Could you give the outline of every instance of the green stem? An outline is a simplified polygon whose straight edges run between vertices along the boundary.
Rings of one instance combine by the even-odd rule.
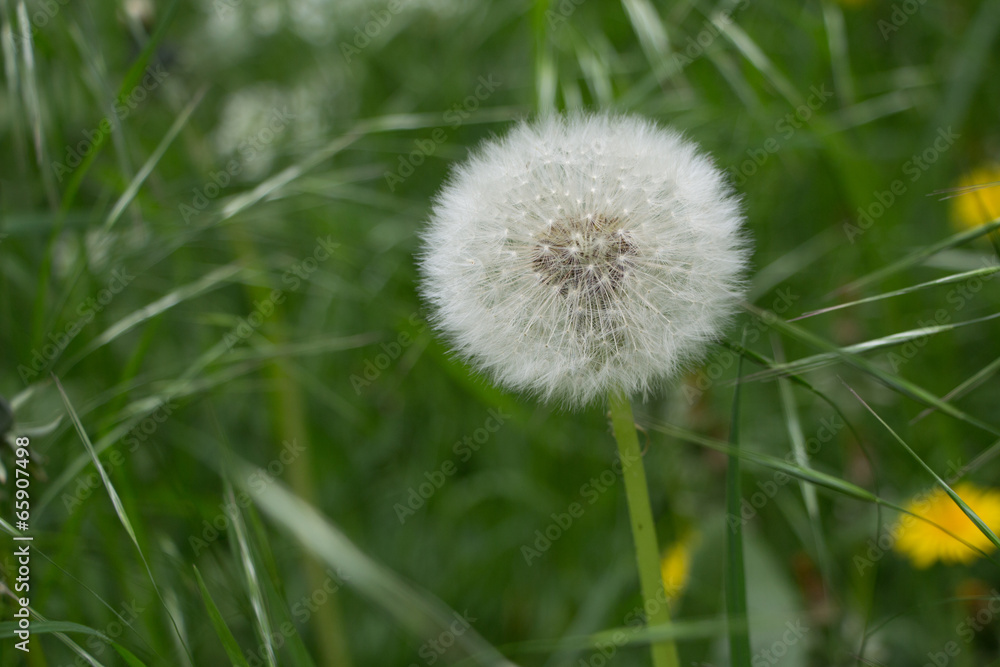
[[[632,412],[628,397],[619,392],[612,392],[610,398],[612,423],[619,450],[639,573],[641,593],[645,601],[648,615],[647,622],[649,626],[670,626],[670,617],[661,572],[659,551],[642,458]],[[654,667],[679,667],[680,663],[673,640],[651,644],[651,648]]]

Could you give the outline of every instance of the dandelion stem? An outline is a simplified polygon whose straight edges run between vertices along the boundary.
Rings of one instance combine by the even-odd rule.
[[[641,591],[648,615],[647,622],[649,626],[670,626],[670,618],[660,568],[660,556],[648,491],[647,483],[629,398],[621,392],[612,391],[610,397],[612,423],[620,455],[638,567]],[[651,644],[653,667],[679,667],[680,663],[675,645],[672,640]]]

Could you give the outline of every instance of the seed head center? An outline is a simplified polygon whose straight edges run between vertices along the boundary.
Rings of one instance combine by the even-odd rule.
[[[637,253],[637,249],[629,232],[623,229],[619,220],[596,214],[583,219],[557,222],[537,236],[531,255],[533,267],[544,283],[556,287],[561,295],[578,294],[592,300],[602,301],[619,290]]]

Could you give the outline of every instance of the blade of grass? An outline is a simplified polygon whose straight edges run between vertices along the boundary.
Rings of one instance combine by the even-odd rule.
[[[749,381],[765,380],[788,373],[799,373],[820,368],[833,363],[844,354],[855,355],[918,340],[959,328],[1000,318],[1000,312],[983,317],[959,322],[920,328],[889,335],[884,337],[839,348],[837,352],[827,352],[780,364],[776,364],[770,369],[747,376],[744,380]]]
[[[961,383],[942,397],[942,401],[950,402],[965,395],[980,385],[1000,370],[1000,357],[999,357],[969,378]],[[933,406],[922,411],[909,422],[911,426],[935,411]]]
[[[259,642],[266,652],[266,658],[270,667],[274,667],[278,664],[273,642],[269,615],[265,605],[255,562],[248,538],[246,526],[241,512],[236,509],[230,518],[236,538],[235,542],[246,583],[249,597],[254,614],[255,623]],[[227,479],[224,484],[228,507],[239,508],[231,483]]]
[[[824,308],[811,311],[788,320],[792,322],[842,309],[873,302],[922,290],[931,287],[953,283],[989,275],[1000,271],[1000,266],[982,268],[948,276],[909,287]]]
[[[130,667],[147,667],[145,663],[123,646],[115,642],[112,642],[111,646],[125,661]]]
[[[588,635],[568,636],[553,640],[530,640],[508,644],[500,647],[510,652],[521,653],[553,653],[563,650],[599,649],[603,646],[613,645],[620,646],[638,646],[665,641],[692,640],[717,637],[727,632],[728,620],[724,617],[673,622],[670,626],[621,627],[608,629]]]
[[[287,602],[288,598],[284,584],[284,577],[271,549],[271,540],[255,507],[251,504],[244,508],[246,520],[263,569],[269,577],[263,582],[269,585],[265,592],[269,607],[275,615],[275,624],[287,638],[288,654],[288,666],[293,667],[316,667],[316,663],[311,656],[294,622]],[[344,655],[334,663],[341,667],[348,667],[351,663],[345,646]],[[324,618],[312,616],[317,623],[322,623],[327,632],[331,631]],[[324,573],[327,577],[323,582],[324,586],[334,580],[328,568]],[[321,663],[326,660],[326,653],[321,653]],[[339,588],[339,580],[335,580],[335,585]],[[286,633],[286,627],[291,629]]]
[[[95,658],[80,647],[63,631],[53,630],[52,633],[57,639],[68,647],[71,651],[94,667],[104,667]],[[53,623],[31,607],[27,607],[33,618],[31,628],[32,632],[39,632],[36,628],[40,626],[44,628],[46,623]],[[0,580],[0,594],[6,595],[16,600],[17,596]],[[97,631],[85,626],[78,626],[87,629],[82,631],[93,636],[98,635],[103,636]],[[79,624],[71,624],[75,626]]]
[[[968,24],[966,32],[957,43],[962,47],[958,50],[945,80],[949,86],[941,93],[941,102],[933,121],[929,123],[927,135],[932,136],[942,127],[962,124],[973,96],[984,72],[991,69],[984,66],[990,61],[989,54],[995,42],[997,32],[1000,27],[1000,3],[983,3]]]
[[[874,494],[850,482],[812,468],[805,468],[776,457],[761,453],[743,446],[736,448],[727,443],[701,435],[665,422],[656,422],[649,425],[650,429],[663,433],[674,438],[709,448],[730,456],[735,455],[749,462],[782,472],[790,476],[855,499],[891,509],[914,518],[935,527],[992,562],[1000,566],[1000,561],[993,555],[987,553],[940,525],[899,505]]]
[[[26,2],[17,2],[16,10],[21,48],[21,60],[24,74],[20,79],[23,83],[23,94],[25,110],[29,118],[35,151],[35,160],[50,207],[54,209],[59,201],[48,155],[47,141],[44,134],[43,107],[39,93],[38,78],[35,63],[33,37],[32,39],[33,24],[29,18]]]
[[[98,458],[90,439],[58,378],[53,373],[52,378],[60,394],[68,414],[96,468],[107,491],[119,520],[129,536],[139,555],[153,588],[164,607],[175,633],[180,637],[182,634],[173,616],[170,612],[152,573],[151,569],[138,541],[130,520],[125,512],[122,502],[106,471]],[[189,661],[194,662],[186,646],[182,643],[188,653],[187,657]]]
[[[122,318],[89,342],[86,346],[70,359],[63,368],[64,373],[72,368],[89,354],[114,340],[140,324],[184,302],[232,282],[242,272],[243,268],[235,264],[227,264],[216,269],[195,281],[178,287],[156,300]]]
[[[204,97],[208,87],[202,87],[197,91],[192,99],[178,115],[163,138],[154,150],[146,162],[131,181],[108,214],[103,224],[102,232],[107,234],[117,221],[126,208],[134,199],[143,184],[187,122]]]
[[[726,536],[726,560],[725,583],[726,614],[728,629],[730,663],[735,667],[751,667],[751,658],[749,632],[746,623],[748,619],[746,597],[745,564],[743,548],[742,522],[735,522]],[[740,516],[742,496],[740,445],[740,405],[742,366],[743,358],[741,354],[737,364],[737,383],[734,391],[730,431],[730,444],[733,451],[729,456],[726,473],[726,494],[727,516]]]
[[[783,282],[800,271],[810,266],[837,246],[836,238],[839,234],[834,228],[828,227],[756,272],[747,297],[749,301],[754,303]]]
[[[787,429],[791,442],[796,463],[803,468],[810,468],[805,438],[798,415],[794,394],[789,379],[778,379],[778,385]],[[799,480],[800,488],[810,522],[810,526],[825,587],[831,582],[831,570],[825,540],[817,495],[815,487]],[[783,360],[783,350],[777,337],[772,335],[772,344],[775,354],[775,358],[780,364]]]
[[[38,273],[38,284],[36,305],[33,317],[33,338],[36,346],[44,333],[45,306],[47,302],[48,288],[52,265],[53,254],[57,240],[61,238],[61,231],[83,179],[102,150],[109,137],[109,133],[100,133],[78,167],[74,169],[63,191],[61,201]],[[151,57],[165,36],[181,0],[172,0],[163,13],[161,20],[124,78],[121,85],[116,99],[120,99],[131,92],[139,81]],[[47,166],[42,172],[49,173]]]
[[[857,392],[841,378],[842,383],[855,397],[883,426],[890,434],[919,465],[932,476],[937,483],[952,499],[983,534],[996,547],[1000,548],[1000,539],[939,475],[897,434],[857,393]]]
[[[196,565],[192,565],[198,586],[212,625],[224,648],[232,664],[238,667],[249,667],[237,641],[226,623],[205,584],[202,576]]]
[[[987,234],[1000,227],[1000,220],[995,220],[978,228],[957,233],[938,242],[918,249],[891,264],[836,289],[824,296],[824,301],[845,294],[852,294],[869,285],[905,269],[916,265],[928,258],[944,250],[952,248]]]
[[[63,621],[36,621],[31,624],[31,634],[44,634],[60,632],[65,633],[77,633],[95,636],[108,643],[112,641],[104,633],[84,625],[73,622]],[[6,639],[14,637],[19,628],[19,623],[15,621],[0,622],[0,639]]]
[[[785,99],[794,108],[802,103],[802,97],[798,91],[784,74],[780,72],[768,56],[735,21],[722,21],[719,16],[712,16],[714,26],[727,37],[730,41],[761,74]]]
[[[950,404],[944,402],[926,390],[896,375],[889,374],[861,357],[846,352],[841,348],[812,333],[779,318],[773,313],[758,308],[750,304],[743,304],[745,308],[759,317],[771,326],[809,345],[837,354],[849,364],[861,370],[895,391],[927,405],[931,405],[949,415],[994,435],[1000,436],[1000,429],[969,415]]]
[[[853,104],[855,95],[853,82],[851,74],[848,50],[848,42],[843,15],[840,6],[833,0],[823,0],[822,5],[824,24],[826,31],[834,82],[834,86],[841,106]]]
[[[622,4],[639,42],[641,48],[658,79],[662,82],[666,81],[672,73],[671,66],[668,56],[671,52],[669,36],[660,17],[655,8],[648,0],[622,0]]]
[[[251,487],[243,481],[251,479],[255,469],[245,462],[236,460],[233,478],[256,502],[262,511],[319,558],[342,574],[345,582],[383,608],[398,621],[400,625],[421,638],[434,637],[454,623],[458,614],[439,601],[407,584],[397,575],[371,559],[335,526],[312,506],[293,495],[279,482],[274,482],[261,489]],[[460,645],[468,654],[477,658],[478,664],[511,667],[513,666],[471,627],[456,638],[456,645]]]

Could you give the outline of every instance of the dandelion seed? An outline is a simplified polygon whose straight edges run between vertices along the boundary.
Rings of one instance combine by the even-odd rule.
[[[717,338],[743,291],[742,279],[748,252],[740,205],[721,172],[694,145],[675,132],[639,118],[579,114],[519,124],[506,138],[486,142],[468,161],[456,168],[436,200],[422,241],[422,293],[433,309],[432,322],[449,340],[458,354],[502,385],[579,407],[612,391],[646,393],[703,354],[706,344]],[[505,230],[504,247],[511,252],[502,277],[495,256],[498,230]]]

